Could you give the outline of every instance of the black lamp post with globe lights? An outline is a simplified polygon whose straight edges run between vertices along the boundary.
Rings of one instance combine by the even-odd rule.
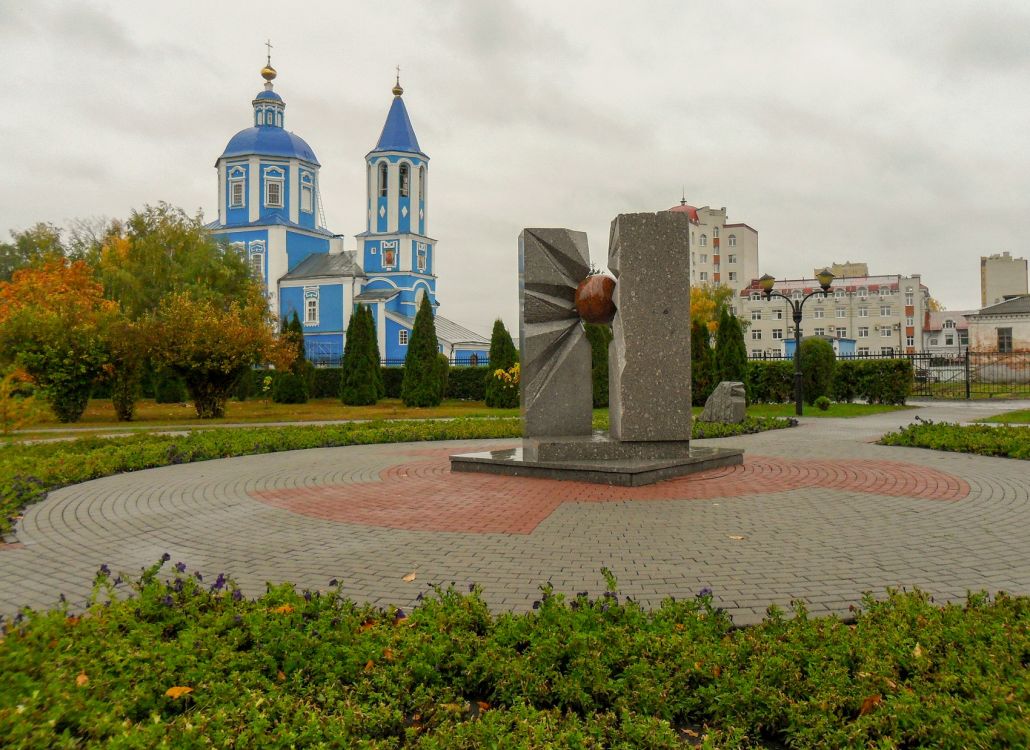
[[[794,356],[794,377],[795,411],[797,416],[803,416],[803,382],[800,358],[802,310],[805,302],[811,297],[817,295],[828,296],[835,275],[826,268],[816,276],[822,289],[809,293],[799,300],[795,300],[781,293],[773,291],[776,279],[767,273],[758,280],[764,297],[767,301],[774,297],[779,297],[785,300],[790,304],[793,316],[795,345]]]

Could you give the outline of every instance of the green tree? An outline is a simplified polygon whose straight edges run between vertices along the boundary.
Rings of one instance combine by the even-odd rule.
[[[591,369],[592,399],[594,408],[606,408],[609,404],[609,345],[613,338],[613,334],[610,325],[604,324],[588,324],[584,324],[586,337],[591,347]]]
[[[702,320],[694,319],[691,326],[691,387],[692,401],[694,405],[703,405],[711,394],[716,384],[715,379],[715,355],[712,349],[708,325]]]
[[[376,389],[378,399],[384,398],[386,394],[385,383],[383,375],[375,321],[371,307],[364,307],[364,324],[367,330],[362,338],[367,348],[366,355],[370,363],[370,370]]]
[[[374,360],[370,358],[370,348],[367,342],[370,330],[368,322],[371,318],[371,312],[360,302],[351,316],[346,332],[345,345],[340,378],[340,398],[343,403],[349,405],[371,405],[376,403],[379,393],[374,374],[379,373],[379,358],[377,352]]]
[[[312,365],[306,360],[303,329],[295,310],[290,319],[282,324],[280,338],[283,347],[292,354],[293,360],[288,370],[277,372],[274,377],[271,392],[272,399],[274,403],[294,404],[307,403],[309,396],[308,368]]]
[[[431,305],[427,294],[423,299],[417,314],[409,341],[405,362],[401,393],[405,405],[421,407],[436,406],[442,402],[446,385],[447,365],[446,359],[441,362]]]
[[[734,315],[730,313],[728,307],[723,307],[720,316],[715,350],[716,386],[719,382],[728,381],[735,381],[744,383],[746,389],[748,384],[748,365],[746,348],[743,336],[743,327],[740,321]]]
[[[11,231],[12,243],[0,243],[0,281],[10,280],[14,271],[50,261],[59,261],[65,257],[65,250],[61,236],[61,230],[52,224],[40,222],[28,229],[21,231]]]
[[[157,206],[146,206],[140,211],[133,211],[126,223],[114,223],[104,240],[97,263],[98,273],[108,297],[117,301],[130,319],[137,320],[155,311],[164,297],[171,293],[187,292],[194,297],[212,297],[225,302],[234,300],[245,307],[264,296],[243,254],[227,244],[217,241],[203,225],[200,216],[190,217],[181,209],[162,203]]]
[[[499,370],[507,372],[518,360],[518,353],[511,337],[502,320],[498,318],[493,325],[489,355],[489,361],[488,370],[486,374],[485,401],[487,407],[496,408],[510,408],[517,407],[519,403],[519,390],[495,374]]]
[[[819,396],[832,396],[832,388],[836,362],[836,357],[831,344],[826,340],[815,337],[803,338],[800,349],[800,362],[802,373],[803,392],[806,403],[812,405]]]

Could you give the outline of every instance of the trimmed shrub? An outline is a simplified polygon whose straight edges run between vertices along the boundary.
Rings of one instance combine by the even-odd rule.
[[[697,406],[703,406],[716,386],[715,355],[711,345],[711,337],[707,324],[699,320],[694,320],[691,325],[691,389],[692,403]]]
[[[342,368],[324,368],[314,367],[311,372],[309,393],[311,398],[317,399],[330,398],[338,398],[340,393],[340,381]]]
[[[254,370],[251,368],[244,371],[237,382],[234,396],[239,401],[245,401],[257,394],[256,376]]]
[[[273,377],[271,392],[272,402],[283,404],[301,404],[308,402],[308,391],[305,376],[292,371],[277,372]]]
[[[804,398],[809,405],[813,404],[818,397],[831,393],[832,383],[836,358],[831,344],[826,340],[819,338],[807,338],[802,341],[800,349],[800,362],[801,366]]]
[[[154,385],[153,387],[155,402],[159,404],[182,403],[186,401],[186,388],[184,380],[175,374],[165,369],[159,369],[155,371],[153,379]]]
[[[401,396],[403,382],[404,370],[403,366],[397,366],[391,367],[383,366],[380,369],[384,382],[386,397],[399,399]]]
[[[814,400],[814,404],[819,410],[823,411],[827,411],[831,405],[831,400],[827,396],[823,395]]]
[[[860,395],[872,404],[904,405],[913,388],[914,378],[912,363],[906,359],[889,359],[885,360],[870,360],[860,363]]]
[[[508,371],[518,360],[518,354],[513,341],[503,322],[497,318],[493,327],[489,356],[489,363],[485,380],[485,402],[487,407],[494,408],[512,408],[519,405],[519,389],[494,376],[497,370]]]
[[[755,403],[787,403],[793,401],[794,373],[793,362],[788,360],[754,360],[749,362],[748,370],[749,374],[749,401]]]
[[[450,370],[445,394],[447,398],[471,401],[481,401],[485,399],[486,379],[490,369],[484,365],[479,367],[454,367]]]
[[[832,399],[839,403],[851,403],[859,397],[861,392],[861,366],[865,362],[851,359],[839,359],[836,364],[832,388]]]
[[[401,396],[406,406],[422,407],[437,406],[442,402],[446,384],[447,367],[441,367],[441,360],[431,305],[428,296],[424,296],[415,320],[405,359]],[[442,361],[446,364],[445,356]]]
[[[613,334],[610,325],[600,324],[584,324],[586,336],[591,346],[591,368],[592,398],[594,408],[606,408],[609,404],[609,345],[613,338]]]

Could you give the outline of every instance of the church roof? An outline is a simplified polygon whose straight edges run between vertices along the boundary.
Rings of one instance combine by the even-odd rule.
[[[355,253],[348,251],[341,253],[314,253],[308,256],[291,271],[279,280],[292,280],[325,277],[341,276],[350,277],[362,277],[366,276],[356,261]]]
[[[366,290],[357,295],[354,300],[358,302],[377,302],[391,299],[400,293],[400,289],[374,289],[372,290]]]
[[[298,158],[320,167],[320,165],[311,147],[300,136],[279,127],[265,125],[251,127],[240,131],[230,140],[220,158],[247,155],[256,155]]]
[[[281,102],[283,101],[282,97],[273,90],[269,89],[260,92],[255,96],[255,100],[271,100]]]
[[[216,220],[204,225],[208,230],[219,230],[229,228],[236,230],[266,227],[271,225],[284,226],[293,229],[297,229],[307,233],[312,233],[326,237],[335,237],[338,236],[323,227],[316,226],[310,227],[289,220],[274,212],[255,221],[229,224],[221,224]]]
[[[392,103],[383,129],[376,146],[371,153],[386,151],[396,151],[414,153],[425,156],[421,151],[402,98],[400,95],[396,95]]]
[[[435,315],[434,322],[437,338],[449,344],[472,344],[489,346],[490,340],[471,330],[439,315]],[[414,327],[414,318],[392,313],[391,316],[410,329]]]

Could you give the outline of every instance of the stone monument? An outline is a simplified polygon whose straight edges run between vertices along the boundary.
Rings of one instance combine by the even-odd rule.
[[[451,456],[451,471],[471,471],[638,486],[668,478],[742,462],[742,451],[691,447],[689,215],[663,212],[618,215],[611,225],[608,265],[613,275],[591,274],[586,234],[566,229],[525,229],[519,237],[521,408],[524,424],[521,448]],[[591,356],[582,321],[612,324],[614,338],[609,347],[610,432],[592,432]]]

